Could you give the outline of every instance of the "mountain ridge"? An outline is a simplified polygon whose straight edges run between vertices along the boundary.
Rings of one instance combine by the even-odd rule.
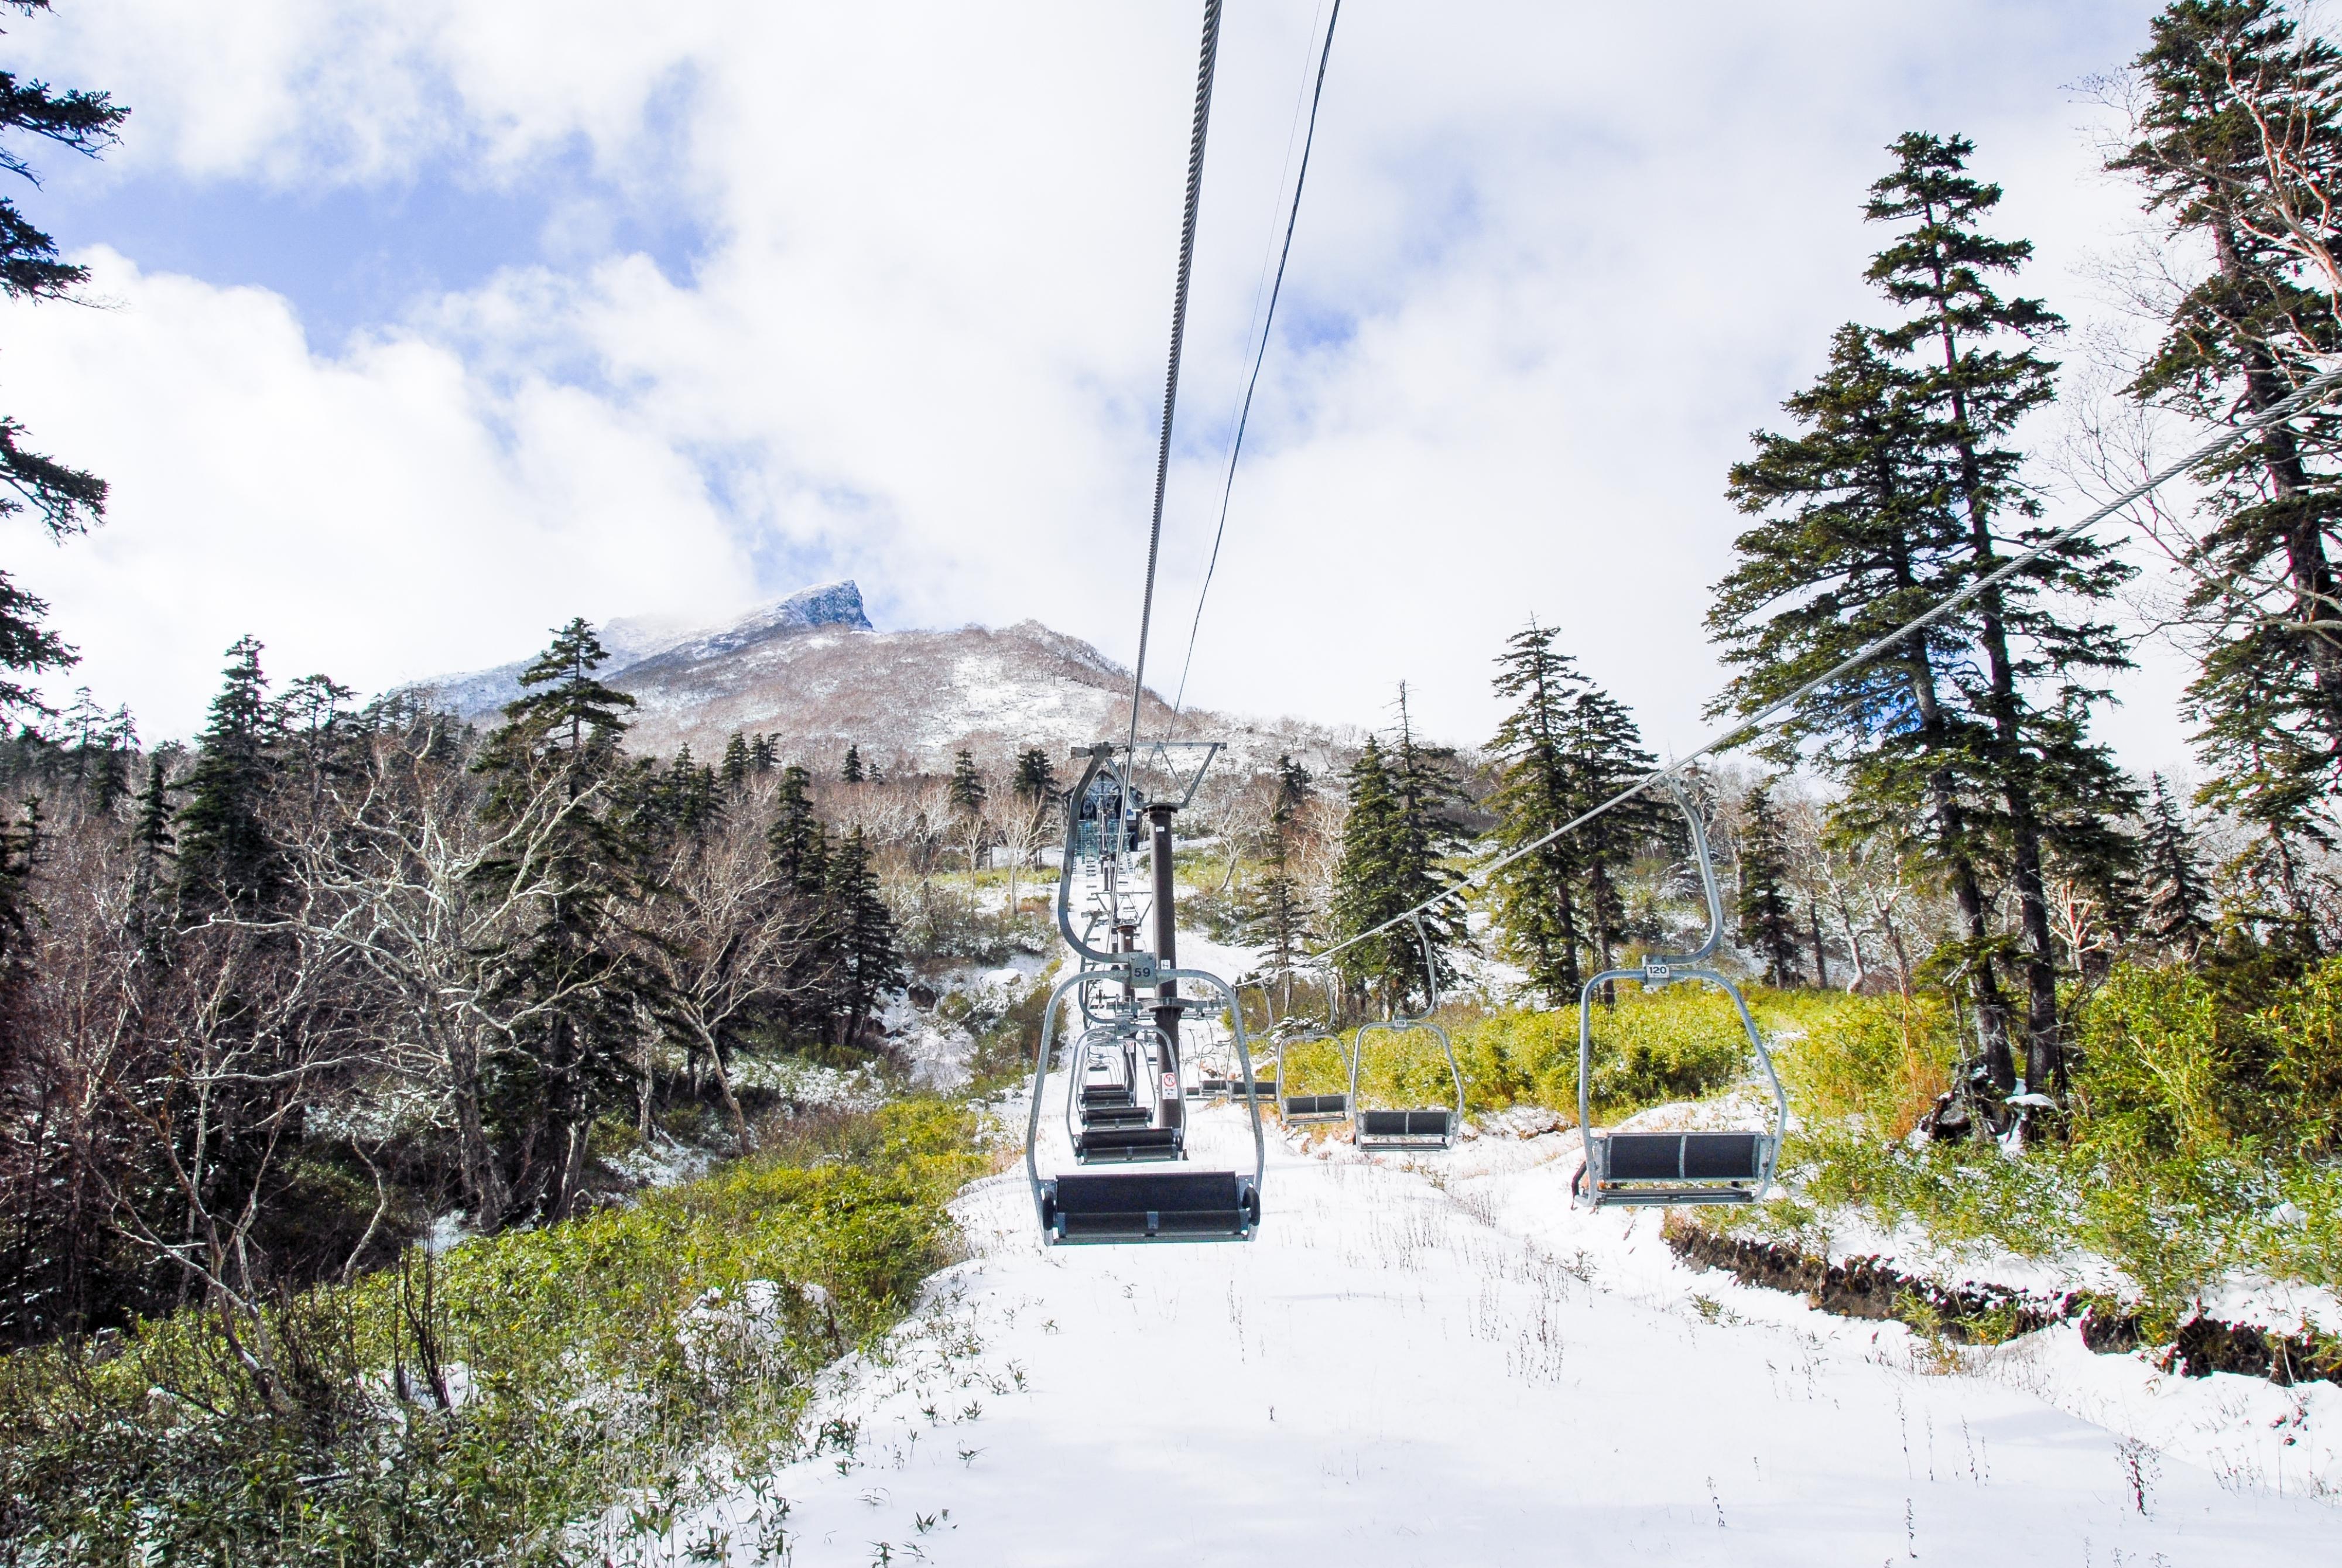
[[[666,755],[686,744],[701,757],[716,755],[733,733],[770,734],[783,741],[786,759],[830,769],[850,745],[889,772],[940,770],[960,748],[992,762],[1035,744],[1061,759],[1068,748],[1119,734],[1129,725],[1129,672],[1088,643],[1029,618],[1006,627],[880,631],[868,621],[857,584],[844,580],[806,588],[716,626],[685,626],[644,617],[614,619],[601,634],[613,655],[601,678],[637,701],[627,744],[636,751]],[[1158,694],[1148,691],[1140,714],[1143,731],[1227,738],[1237,752],[1271,758],[1281,749],[1323,754],[1344,744],[1340,733],[1297,720],[1240,720],[1197,711],[1177,718]],[[404,688],[470,722],[493,723],[518,693],[525,660],[417,683]]]

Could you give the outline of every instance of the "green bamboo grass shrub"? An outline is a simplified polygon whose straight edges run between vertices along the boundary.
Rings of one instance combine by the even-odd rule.
[[[1795,1195],[1755,1213],[1711,1217],[1711,1223],[1763,1229],[1813,1243],[1837,1215],[1857,1215],[1882,1229],[1907,1223],[1953,1249],[2047,1258],[2085,1252],[2110,1260],[2134,1283],[2151,1331],[2168,1332],[2206,1288],[2236,1271],[2330,1287],[2342,1285],[2342,958],[2287,978],[2118,964],[2097,989],[2069,1003],[2077,1059],[2066,1114],[2030,1130],[2021,1155],[1979,1142],[1933,1143],[1908,1135],[1917,1114],[1952,1075],[1959,1044],[1950,1020],[1928,1000],[1847,1000],[1782,1054],[1797,1122],[1784,1162]]]
[[[1860,997],[1825,994],[1798,999],[1797,1035],[1777,1050],[1777,1064],[1801,1120],[1810,1124],[1847,1124],[1873,1139],[1894,1140],[1906,1135],[1951,1081],[1958,1055],[1957,1040],[1949,1012],[1936,998]],[[1776,1012],[1791,994],[1773,993],[1767,999]]]
[[[822,1116],[707,1178],[558,1225],[475,1241],[339,1287],[285,1296],[270,1314],[275,1386],[261,1387],[210,1316],[194,1310],[143,1325],[118,1346],[62,1345],[19,1353],[0,1363],[0,1560],[20,1563],[326,1564],[551,1563],[582,1560],[576,1527],[637,1487],[688,1500],[692,1466],[711,1449],[751,1465],[788,1454],[815,1372],[898,1323],[953,1245],[945,1203],[986,1164],[963,1108],[920,1099],[863,1114]]]
[[[1592,1096],[1598,1113],[1610,1117],[1662,1104],[1714,1095],[1756,1070],[1754,1058],[1729,998],[1711,987],[1684,983],[1647,992],[1636,984],[1620,984],[1615,1004],[1596,1004],[1592,1023],[1595,1048]],[[1476,1114],[1526,1104],[1544,1105],[1575,1118],[1579,1033],[1576,1009],[1504,1008],[1482,1013],[1461,1012],[1448,1024],[1466,1081],[1467,1108]],[[1761,1028],[1777,1031],[1782,1024],[1770,993],[1751,997]],[[1417,1058],[1409,1065],[1408,1087],[1428,1082],[1431,1065]],[[1435,1052],[1426,1052],[1442,1084],[1446,1071]]]

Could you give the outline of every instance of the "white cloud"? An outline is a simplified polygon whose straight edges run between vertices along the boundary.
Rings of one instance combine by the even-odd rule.
[[[313,356],[284,301],[269,293],[142,275],[121,257],[97,253],[97,287],[119,303],[110,310],[14,310],[5,369],[42,445],[106,475],[114,488],[107,525],[58,548],[29,547],[35,530],[21,518],[7,534],[20,580],[54,604],[54,622],[85,655],[70,679],[135,707],[153,739],[188,730],[215,684],[221,649],[247,631],[270,645],[265,666],[280,677],[320,670],[369,688],[445,669],[497,662],[541,644],[546,627],[575,614],[621,614],[636,599],[674,603],[722,584],[741,598],[744,558],[703,494],[692,464],[604,399],[534,377],[493,389],[445,348],[411,335],[362,343],[338,361]]]
[[[1134,632],[1196,38],[1190,6],[907,7],[275,5],[193,14],[163,0],[90,0],[11,33],[57,81],[104,83],[139,110],[125,163],[303,187],[415,178],[525,183],[551,153],[583,144],[608,180],[697,215],[707,245],[688,278],[623,256],[515,266],[473,294],[426,302],[336,360],[311,355],[282,303],[105,264],[124,311],[15,314],[5,388],[44,442],[118,481],[115,524],[26,567],[91,657],[84,677],[183,727],[225,639],[248,627],[279,645],[273,661],[370,681],[518,654],[561,614],[725,607],[746,594],[749,553],[855,574],[893,624],[1043,618],[1127,658]],[[2029,286],[2079,320],[2096,308],[2074,266],[2127,210],[2127,193],[2097,178],[2064,83],[2137,52],[2151,5],[1679,8],[1352,5],[1345,9],[1285,310],[1323,333],[1271,352],[1190,694],[1205,704],[1371,720],[1405,675],[1436,730],[1477,740],[1490,724],[1486,664],[1506,633],[1537,614],[1677,746],[1719,678],[1698,624],[1739,522],[1721,500],[1724,469],[1821,357],[1832,325],[1878,308],[1858,280],[1870,248],[1857,205],[1892,135],[1917,126],[1974,135],[1979,172],[2009,186],[2004,228],[2041,242]],[[1219,492],[1217,467],[1310,46],[1311,5],[1233,8],[1225,42],[1153,668],[1173,680]],[[2126,733],[2162,762],[2177,749],[2162,677]]]

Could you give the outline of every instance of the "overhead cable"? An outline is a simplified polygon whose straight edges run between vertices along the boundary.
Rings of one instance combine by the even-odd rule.
[[[1320,962],[1485,884],[1496,872],[1593,821],[1705,757],[1761,733],[1777,716],[1822,688],[1873,661],[1914,633],[1927,627],[2177,476],[2226,450],[2245,436],[2299,414],[2342,380],[2342,365],[2321,372],[2286,399],[2252,418],[2237,424],[1926,612],[1871,643],[1808,682],[1580,815],[1476,870],[1463,882],[1364,932],[1306,956]]]
[[[1206,0],[1166,386],[1137,646],[1134,667],[1128,751],[1136,758],[1146,659],[1161,531],[1186,318],[1189,293],[1207,130],[1223,0]]]
[[[1289,215],[1256,358],[1244,399],[1227,463],[1222,505],[1205,577],[1201,585],[1172,712],[1174,724],[1184,705],[1184,691],[1189,675],[1206,600],[1212,584],[1226,524],[1234,482],[1250,409],[1272,335],[1275,315],[1297,220],[1335,30],[1338,24],[1340,0],[1335,0],[1321,51]]]

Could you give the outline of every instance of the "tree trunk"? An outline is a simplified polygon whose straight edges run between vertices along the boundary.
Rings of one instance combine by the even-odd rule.
[[[2013,1089],[2016,1071],[2006,1024],[2007,1008],[1988,951],[1989,929],[1985,904],[1966,841],[1966,821],[1948,769],[1938,765],[1929,775],[1927,789],[1936,814],[1939,853],[1961,914],[1966,938],[1975,950],[1970,979],[1971,997],[1976,1008],[1978,1044],[1987,1074],[1997,1088]],[[1940,755],[1949,743],[1947,729],[1923,636],[1915,634],[1905,667],[1930,755]],[[1905,542],[1898,534],[1892,549],[1898,586],[1907,589],[1915,585]],[[1898,936],[1896,942],[1905,994],[1909,994],[1910,965]]]
[[[706,1046],[720,1096],[735,1135],[737,1151],[744,1154],[753,1150],[754,1144],[743,1110],[733,1088],[727,1066],[721,1052],[710,1037]]]
[[[456,1128],[461,1174],[475,1229],[486,1233],[500,1225],[510,1206],[510,1194],[495,1152],[485,1134],[479,1095],[480,1064],[477,1037],[459,1022],[448,1046],[447,1058],[451,1070],[450,1096]]]

